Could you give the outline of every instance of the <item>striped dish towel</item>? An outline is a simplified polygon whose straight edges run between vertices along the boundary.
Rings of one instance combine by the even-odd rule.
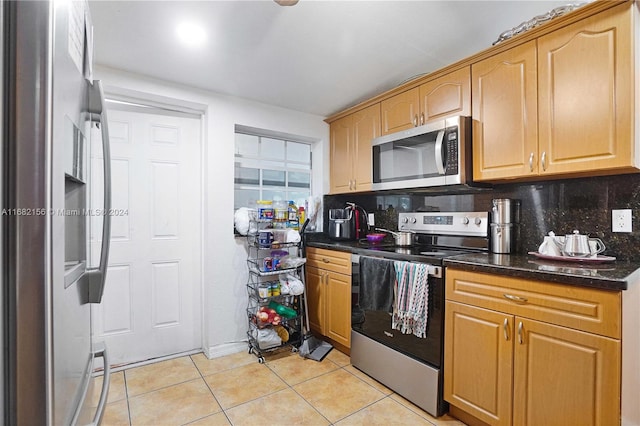
[[[428,265],[399,261],[394,261],[394,266],[396,275],[395,286],[395,297],[394,310],[392,320],[392,328],[400,331],[404,334],[413,334],[418,337],[425,338],[426,336],[428,307]]]

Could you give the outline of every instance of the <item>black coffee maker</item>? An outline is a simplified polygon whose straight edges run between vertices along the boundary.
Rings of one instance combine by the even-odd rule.
[[[342,209],[329,209],[329,225],[328,234],[330,239],[337,240],[357,240],[365,237],[369,229],[366,212],[362,207],[358,206],[354,203],[347,203],[347,207]]]

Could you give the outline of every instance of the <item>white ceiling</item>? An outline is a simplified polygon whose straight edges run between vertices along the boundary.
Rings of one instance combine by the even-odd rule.
[[[96,63],[165,80],[322,116],[328,116],[391,88],[416,75],[436,70],[491,46],[501,32],[570,1],[452,1],[335,1],[301,0],[296,6],[282,7],[269,0],[205,1],[104,1],[90,0],[93,19]],[[175,37],[175,27],[183,20],[195,21],[205,27],[207,38],[203,47],[185,48]]]

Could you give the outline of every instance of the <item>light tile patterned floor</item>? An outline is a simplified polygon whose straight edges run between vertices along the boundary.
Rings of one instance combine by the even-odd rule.
[[[463,426],[461,422],[447,415],[435,419],[411,403],[350,365],[349,357],[335,349],[321,362],[305,359],[288,351],[266,357],[266,364],[259,364],[256,357],[243,352],[211,360],[200,354],[187,356],[129,369],[113,374],[103,425],[257,425],[414,425]],[[96,384],[96,393],[100,390],[101,381],[101,377]]]

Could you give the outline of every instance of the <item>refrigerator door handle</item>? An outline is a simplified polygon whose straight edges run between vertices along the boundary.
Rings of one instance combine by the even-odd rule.
[[[94,354],[94,358],[102,357],[104,363],[103,376],[103,380],[100,397],[96,411],[96,413],[91,424],[97,426],[102,422],[107,400],[110,384],[110,367],[106,344],[104,342],[96,343],[97,348]]]
[[[106,111],[106,106],[103,88],[100,80],[94,80],[92,85],[90,85],[89,110],[91,121],[99,123],[102,135],[104,180],[103,222],[100,261],[98,268],[89,270],[87,272],[89,287],[89,303],[100,303],[104,291],[110,247],[111,225],[111,162],[108,123]]]
[[[103,379],[100,397],[91,423],[85,423],[89,426],[99,426],[102,420],[106,406],[110,384],[111,373],[109,359],[105,342],[96,342],[89,361],[88,368],[92,367],[96,358],[103,358]],[[85,404],[86,399],[91,397],[88,393],[89,381],[87,381],[83,391],[82,401],[76,410],[70,423],[72,425],[77,425],[81,415],[83,403]]]

